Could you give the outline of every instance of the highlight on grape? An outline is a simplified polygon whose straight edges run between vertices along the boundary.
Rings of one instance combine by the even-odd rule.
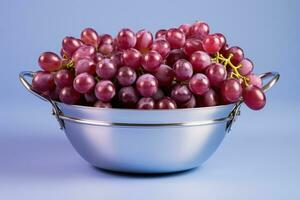
[[[259,110],[265,106],[266,98],[262,89],[262,81],[259,76],[253,73],[254,67],[253,62],[245,56],[241,47],[229,45],[224,35],[220,33],[211,33],[209,25],[201,20],[191,24],[182,24],[178,28],[160,29],[154,34],[144,28],[136,33],[127,28],[121,29],[115,37],[104,33],[99,34],[93,28],[87,28],[82,31],[79,38],[67,35],[62,41],[60,55],[52,52],[43,52],[37,61],[42,70],[35,73],[32,82],[32,86],[35,91],[47,98],[65,103],[103,108],[167,109],[206,107],[235,103],[243,99],[246,105],[253,110]]]

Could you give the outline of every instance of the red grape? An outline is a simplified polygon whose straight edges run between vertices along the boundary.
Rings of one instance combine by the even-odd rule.
[[[110,59],[114,62],[115,66],[119,67],[123,65],[122,53],[121,51],[117,51],[113,53],[110,57]]]
[[[226,44],[226,39],[224,35],[220,33],[216,33],[213,35],[216,35],[219,39],[221,43],[222,48],[221,46],[222,49]]]
[[[150,97],[154,95],[157,92],[158,88],[158,82],[156,78],[153,75],[149,74],[145,74],[141,76],[137,79],[136,85],[137,91],[144,97]]]
[[[189,60],[193,67],[194,72],[201,72],[205,70],[207,66],[211,64],[211,60],[210,56],[206,53],[202,51],[196,51],[190,56],[190,60]]]
[[[240,83],[237,79],[231,78],[223,81],[220,85],[220,90],[221,94],[226,101],[231,102],[237,102],[240,98],[242,94],[242,88]]]
[[[186,60],[182,59],[180,59],[175,63],[173,67],[176,75],[177,80],[182,81],[183,81],[187,80],[191,78],[193,74],[193,68],[191,64],[191,63]]]
[[[173,66],[176,62],[177,60],[182,59],[186,59],[186,56],[181,49],[174,49],[173,51],[172,49],[166,59],[166,64],[170,66]]]
[[[196,99],[194,95],[192,95],[190,99],[190,100],[187,101],[183,103],[180,103],[179,106],[181,108],[192,108],[196,107]]]
[[[72,60],[76,62],[81,59],[84,58],[88,58],[86,57],[93,59],[96,57],[96,51],[95,47],[91,46],[88,46],[84,45],[80,47],[74,52],[74,54],[72,56]]]
[[[94,93],[94,91],[90,91],[92,92],[86,93],[84,95],[85,101],[90,104],[93,104],[98,100]]]
[[[186,102],[191,99],[192,95],[191,91],[189,89],[186,85],[178,85],[180,84],[177,85],[172,89],[171,94],[171,98],[177,102],[178,103],[182,103]]]
[[[103,102],[99,100],[94,103],[94,107],[103,108],[112,108],[111,104],[107,102]]]
[[[157,101],[161,99],[165,96],[163,91],[161,90],[163,89],[158,88],[157,92],[151,97],[156,101]]]
[[[189,24],[183,24],[181,25],[180,25],[178,29],[182,31],[184,34],[188,35],[190,30],[191,25]]]
[[[157,51],[162,57],[163,59],[167,57],[171,49],[170,44],[164,39],[156,39],[153,43],[151,47],[151,50]]]
[[[52,52],[45,52],[41,54],[38,60],[38,63],[41,68],[46,71],[50,72],[57,71],[59,69],[60,69],[62,62],[60,57],[56,54]]]
[[[98,46],[98,34],[94,29],[90,28],[88,28],[84,29],[81,33],[81,42],[82,40],[84,44],[89,45],[96,47]]]
[[[43,96],[47,98],[50,98],[52,100],[59,100],[59,96],[61,89],[58,87],[55,88],[51,90],[45,91],[47,92],[42,93],[42,97]]]
[[[143,52],[143,53],[148,51],[151,46],[153,41],[153,37],[151,32],[144,29],[141,30],[136,33],[136,41],[135,48],[140,51]]]
[[[94,59],[95,62],[97,63],[101,61],[101,60],[105,58],[105,56],[100,53],[96,53],[96,55]]]
[[[86,93],[91,92],[94,88],[96,82],[93,76],[87,73],[82,73],[75,77],[75,78],[73,82],[73,86],[76,91],[83,94]]]
[[[117,38],[118,47],[123,50],[131,48],[133,48],[136,44],[137,39],[134,33],[134,31],[133,33],[130,29],[124,28],[126,29],[123,29],[118,33]]]
[[[32,84],[33,90],[34,90],[39,93],[42,93],[55,88],[54,78],[53,74],[52,74],[48,72],[43,71],[39,71],[35,73],[32,80]]]
[[[131,48],[126,50],[125,50],[122,55],[122,58],[125,65],[134,68],[132,69],[136,69],[140,67],[141,61],[141,57],[142,57],[141,53],[137,50],[133,48]]]
[[[124,66],[125,67],[121,67],[118,71],[116,77],[118,81],[118,83],[122,86],[128,86],[132,85],[135,81],[137,77],[137,74],[136,73],[132,68]]]
[[[203,51],[202,43],[200,39],[196,39],[193,38],[189,39],[185,42],[185,43],[182,49],[183,49],[183,51],[186,55],[190,57],[194,52],[199,51]]]
[[[162,62],[162,58],[160,54],[158,52],[154,51],[150,51],[148,52],[142,56],[141,63],[144,69],[149,72],[153,72],[157,71]]]
[[[204,50],[208,53],[210,54],[214,54],[220,51],[222,47],[223,44],[222,43],[220,39],[217,35],[207,35],[203,40],[203,41],[202,45]]]
[[[158,81],[159,85],[162,86],[166,86],[171,85],[171,84],[173,81],[175,77],[175,71],[170,67],[166,65],[162,64],[154,75]]]
[[[244,53],[242,49],[239,47],[235,46],[230,48],[225,52],[225,57],[229,57],[231,53],[233,56],[233,58],[232,56],[231,61],[234,65],[238,65],[244,58]]]
[[[252,61],[246,58],[245,58],[238,64],[242,66],[239,68],[238,69],[239,73],[244,76],[248,75],[252,72],[253,68],[253,64]]]
[[[156,39],[161,38],[165,39],[165,34],[166,36],[167,30],[165,29],[161,29],[157,31],[155,35],[155,37]]]
[[[107,34],[103,34],[101,37],[100,45],[103,44],[113,44],[113,39],[111,35]]]
[[[208,24],[205,24],[207,23],[200,21],[199,21],[195,22],[195,23],[191,25],[189,32],[189,36],[193,38],[198,38],[202,40],[203,38],[209,34],[209,28]]]
[[[219,104],[219,99],[217,94],[213,89],[209,89],[209,90],[200,96],[197,97],[197,106],[201,107],[205,107],[216,106]]]
[[[113,78],[117,71],[117,68],[113,62],[109,59],[105,58],[98,63],[96,67],[96,72],[98,76],[102,79],[107,80]]]
[[[80,93],[77,92],[74,88],[70,87],[64,87],[60,92],[59,97],[60,101],[67,104],[75,104],[79,102],[80,98]]]
[[[112,44],[102,43],[104,44],[100,44],[98,48],[100,53],[104,55],[109,55],[113,52],[114,48]]]
[[[169,43],[172,49],[177,49],[183,47],[183,46],[185,43],[185,35],[181,30],[174,28],[172,28],[168,30],[166,34],[166,39]]]
[[[95,87],[95,96],[100,100],[104,102],[108,102],[115,96],[116,90],[114,85],[111,81],[107,80],[102,80],[98,82]]]
[[[242,92],[243,99],[246,105],[250,108],[254,110],[259,110],[263,108],[265,106],[266,102],[266,98],[264,93],[261,89],[256,86],[252,85],[249,85],[243,89],[243,94]]]
[[[68,36],[64,38],[62,42],[62,49],[64,53],[68,58],[72,57],[73,53],[81,46],[81,43],[79,39],[72,37],[68,37]]]
[[[124,87],[119,90],[118,94],[118,98],[119,100],[123,105],[132,106],[137,102],[139,97],[138,98],[138,94],[134,88],[135,87],[129,86],[128,87]]]
[[[205,73],[209,80],[211,86],[219,86],[219,85],[222,81],[226,79],[227,75],[227,72],[225,68],[222,64],[217,63],[213,63],[208,66],[207,67]]]
[[[249,85],[254,85],[258,87],[258,88],[262,88],[262,79],[258,76],[254,74],[251,74],[246,76],[249,80]]]
[[[204,74],[198,73],[196,74],[194,74],[192,78],[189,81],[189,88],[193,94],[197,95],[201,95],[208,91],[210,87],[209,79]]]
[[[90,58],[86,57],[81,59],[76,62],[74,68],[75,66],[75,71],[76,75],[83,73],[88,73],[92,75],[94,75],[96,70],[96,65],[94,61]]]
[[[157,105],[156,103],[156,108],[159,109],[176,109],[177,107],[176,102],[170,98],[169,97],[165,97],[158,101]]]
[[[64,69],[63,69],[59,71],[54,75],[54,81],[56,85],[57,86],[61,88],[65,87],[72,86],[74,77],[73,73],[71,71]]]
[[[144,97],[140,99],[137,104],[137,108],[140,109],[154,109],[155,107],[155,103],[153,99],[149,97],[145,98],[147,97]]]

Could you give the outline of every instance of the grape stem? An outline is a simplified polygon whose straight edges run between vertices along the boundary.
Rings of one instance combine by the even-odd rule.
[[[233,54],[229,54],[228,58],[224,57],[223,55],[218,52],[217,52],[213,58],[211,60],[217,63],[218,63],[222,64],[225,68],[226,70],[228,66],[229,67],[233,70],[232,71],[230,74],[230,78],[236,78],[240,80],[247,86],[248,86],[249,78],[246,77],[240,74],[238,70],[242,65],[240,64],[236,66],[233,63],[232,65],[231,59],[233,56]]]

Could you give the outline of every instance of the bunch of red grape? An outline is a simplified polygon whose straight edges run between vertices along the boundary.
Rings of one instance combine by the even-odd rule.
[[[266,102],[265,96],[262,90],[262,80],[256,75],[252,73],[253,69],[252,61],[244,57],[244,52],[240,47],[228,45],[223,34],[219,33],[210,34],[208,23],[198,21],[190,25],[185,23],[177,28],[163,29],[156,32],[155,37],[148,31],[144,29],[135,33],[129,29],[125,28],[120,31],[115,38],[108,34],[99,35],[93,28],[85,28],[81,33],[80,39],[68,36],[63,39],[60,56],[52,52],[45,52],[40,55],[38,63],[43,70],[35,73],[32,82],[33,89],[44,96],[64,103],[109,108],[166,109],[203,107],[234,103],[242,99],[249,108],[256,110],[263,108]]]

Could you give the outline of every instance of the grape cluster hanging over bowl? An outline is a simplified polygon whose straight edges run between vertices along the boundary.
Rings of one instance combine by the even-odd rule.
[[[261,88],[262,84],[261,78],[253,73],[253,64],[251,60],[245,57],[243,50],[237,46],[229,46],[224,35],[220,33],[210,33],[210,29],[207,23],[198,21],[190,25],[185,23],[177,28],[163,29],[157,31],[154,38],[152,33],[144,29],[135,33],[127,28],[122,29],[115,38],[108,34],[98,34],[93,28],[86,28],[81,33],[80,38],[68,36],[63,39],[60,56],[52,52],[45,52],[40,55],[38,63],[42,70],[37,72],[33,77],[32,84],[34,90],[45,97],[68,104],[72,104],[108,108],[166,109],[202,107],[221,105],[238,102],[242,98],[247,106],[254,110],[262,109],[267,101],[265,95]]]

